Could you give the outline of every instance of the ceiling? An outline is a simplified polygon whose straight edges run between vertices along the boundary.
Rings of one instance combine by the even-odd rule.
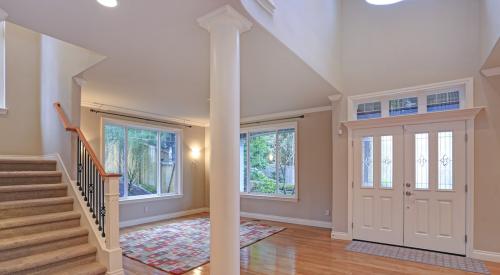
[[[93,0],[0,0],[0,7],[9,14],[8,21],[94,51],[108,58],[83,74],[87,82],[82,93],[82,101],[114,106],[206,123],[209,115],[209,34],[196,23],[197,18],[225,4],[229,4],[251,19],[238,0],[120,0],[120,5],[113,9],[102,7]],[[243,34],[241,38],[241,116],[245,117],[329,105],[328,95],[338,93],[334,88],[285,46],[255,22],[252,30]]]

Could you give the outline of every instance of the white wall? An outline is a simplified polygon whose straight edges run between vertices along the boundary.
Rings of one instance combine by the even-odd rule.
[[[242,4],[250,15],[260,24],[266,29],[310,66],[334,87],[338,90],[342,90],[341,67],[340,19],[341,5],[341,0],[317,0],[313,1],[295,0],[273,0],[277,7],[272,16],[268,13],[254,0],[241,0]]]
[[[40,139],[40,69],[39,63],[40,57],[40,34],[8,22],[6,22],[6,67],[6,106],[8,109],[8,115],[0,115],[0,155],[40,155],[42,151]]]
[[[59,153],[67,168],[74,172],[74,162],[76,158],[75,148],[76,140],[72,134],[64,130],[59,120],[54,108],[53,103],[60,102],[70,122],[74,125],[78,126],[80,121],[80,102],[81,100],[80,87],[74,82],[73,77],[78,75],[92,66],[101,61],[104,57],[95,53],[42,34],[40,50],[41,54],[41,128],[42,154],[48,154]]]
[[[497,42],[500,36],[500,1],[496,0],[480,0],[479,4],[480,10],[480,27],[481,50],[481,65],[485,61],[488,56]]]

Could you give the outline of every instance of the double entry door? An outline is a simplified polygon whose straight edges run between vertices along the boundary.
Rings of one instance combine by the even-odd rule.
[[[357,239],[465,255],[466,205],[466,150],[465,121],[452,122],[354,130],[353,138],[353,238]]]

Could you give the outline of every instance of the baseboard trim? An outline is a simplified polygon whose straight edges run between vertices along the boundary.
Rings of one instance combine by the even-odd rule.
[[[242,217],[256,219],[287,223],[294,224],[310,226],[315,227],[328,228],[332,228],[332,224],[329,222],[313,220],[304,219],[288,217],[271,215],[256,213],[245,212],[241,212],[240,215]]]
[[[346,232],[338,232],[332,231],[331,236],[332,239],[337,240],[352,240],[352,237]]]
[[[496,252],[485,251],[479,250],[473,250],[472,253],[471,257],[477,259],[487,261],[495,262],[500,263],[500,253]]]
[[[138,225],[149,223],[181,217],[191,215],[207,212],[210,210],[207,208],[196,208],[198,209],[194,209],[182,211],[171,213],[166,214],[147,217],[136,219],[124,221],[120,222],[120,228],[124,228],[133,226]]]

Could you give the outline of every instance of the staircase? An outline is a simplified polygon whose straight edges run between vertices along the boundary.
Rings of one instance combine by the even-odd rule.
[[[0,160],[0,274],[52,274],[90,275],[105,274],[107,269],[96,261],[96,248],[88,243],[88,230],[80,226],[80,213],[73,211],[73,198],[67,195],[67,186],[61,182],[62,177],[61,173],[56,171],[56,161],[48,160]]]

